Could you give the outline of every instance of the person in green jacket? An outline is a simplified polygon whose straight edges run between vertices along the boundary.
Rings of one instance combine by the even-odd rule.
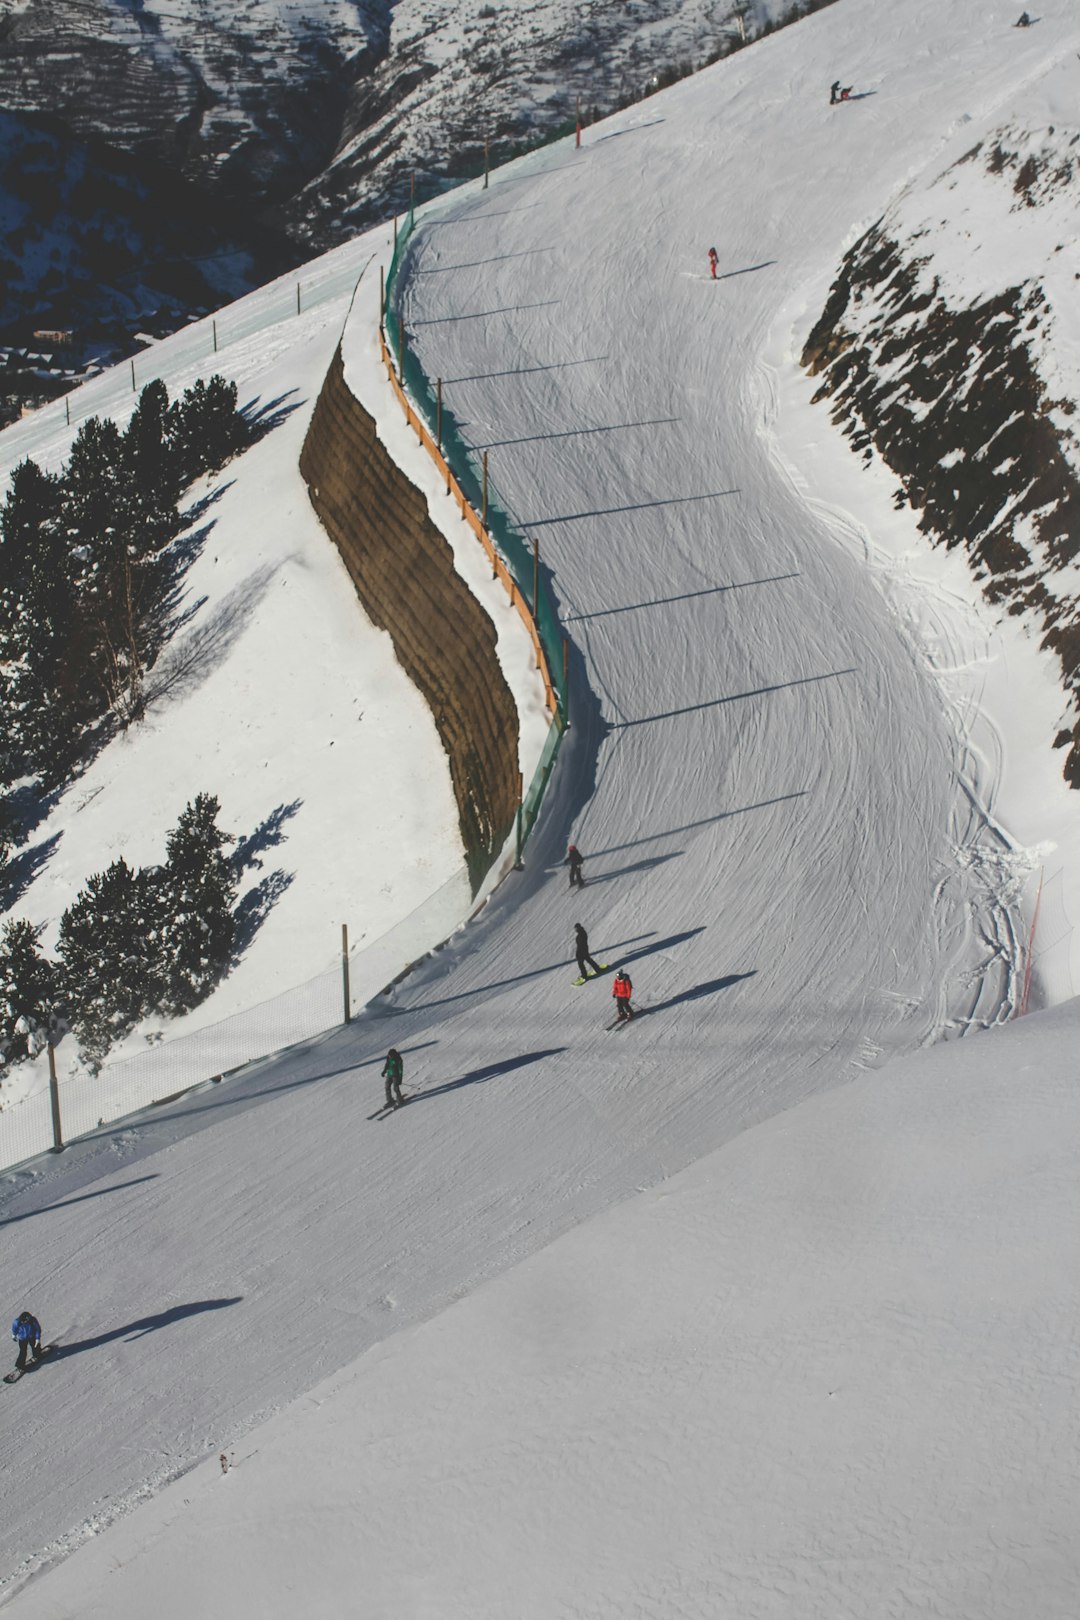
[[[401,1086],[403,1077],[403,1060],[397,1049],[390,1048],[382,1073],[386,1083],[386,1107],[398,1107],[402,1102]]]

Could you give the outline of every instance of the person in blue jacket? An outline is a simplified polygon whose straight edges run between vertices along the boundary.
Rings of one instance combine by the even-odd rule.
[[[12,1337],[19,1345],[16,1367],[19,1371],[25,1369],[28,1350],[34,1363],[42,1358],[41,1335],[41,1325],[29,1311],[23,1310],[12,1324]]]

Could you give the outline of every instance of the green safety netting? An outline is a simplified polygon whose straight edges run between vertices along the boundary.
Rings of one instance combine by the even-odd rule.
[[[487,482],[486,527],[523,597],[532,610],[559,710],[547,737],[541,757],[522,802],[518,832],[519,853],[533,827],[555,760],[566,722],[567,702],[563,669],[563,631],[542,570],[537,580],[532,546],[515,527],[489,475]],[[436,391],[407,345],[402,364],[400,324],[393,307],[396,282],[416,220],[411,209],[397,235],[386,284],[386,335],[408,395],[432,436],[436,437],[438,410]],[[460,487],[477,513],[484,513],[484,482],[481,468],[444,402],[441,413],[441,450]]]

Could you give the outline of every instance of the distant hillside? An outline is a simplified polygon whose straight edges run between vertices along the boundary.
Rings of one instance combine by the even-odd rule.
[[[39,350],[50,345],[34,341],[35,330],[71,331],[71,341],[63,347],[63,365],[77,368],[93,361],[109,361],[131,352],[131,333],[143,330],[155,335],[175,329],[192,313],[204,313],[234,299],[296,261],[286,237],[260,224],[253,214],[211,199],[152,159],[131,157],[96,139],[78,139],[53,119],[0,111],[0,342]],[[22,401],[36,403],[57,393],[63,382],[9,365],[0,372],[0,420],[11,420]]]
[[[71,328],[114,358],[129,352],[135,331],[175,329],[192,313],[222,305],[285,268],[483,167],[485,140],[495,162],[566,127],[580,109],[587,120],[634,101],[826,0],[640,0],[631,7],[608,0],[400,0],[311,0],[301,9],[278,0],[236,6],[221,0],[0,0],[0,56],[5,114],[0,125],[0,210],[5,239],[0,255],[0,345],[26,344],[34,327]],[[24,375],[8,379],[6,419],[58,387]]]

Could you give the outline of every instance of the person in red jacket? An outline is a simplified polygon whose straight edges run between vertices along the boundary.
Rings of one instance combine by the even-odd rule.
[[[718,256],[716,248],[711,246],[708,252],[708,257],[712,279],[716,279],[717,275]]]
[[[624,970],[620,969],[615,976],[612,993],[616,1000],[617,1008],[617,1022],[629,1021],[634,1015],[630,1000],[633,989],[629,975]]]

